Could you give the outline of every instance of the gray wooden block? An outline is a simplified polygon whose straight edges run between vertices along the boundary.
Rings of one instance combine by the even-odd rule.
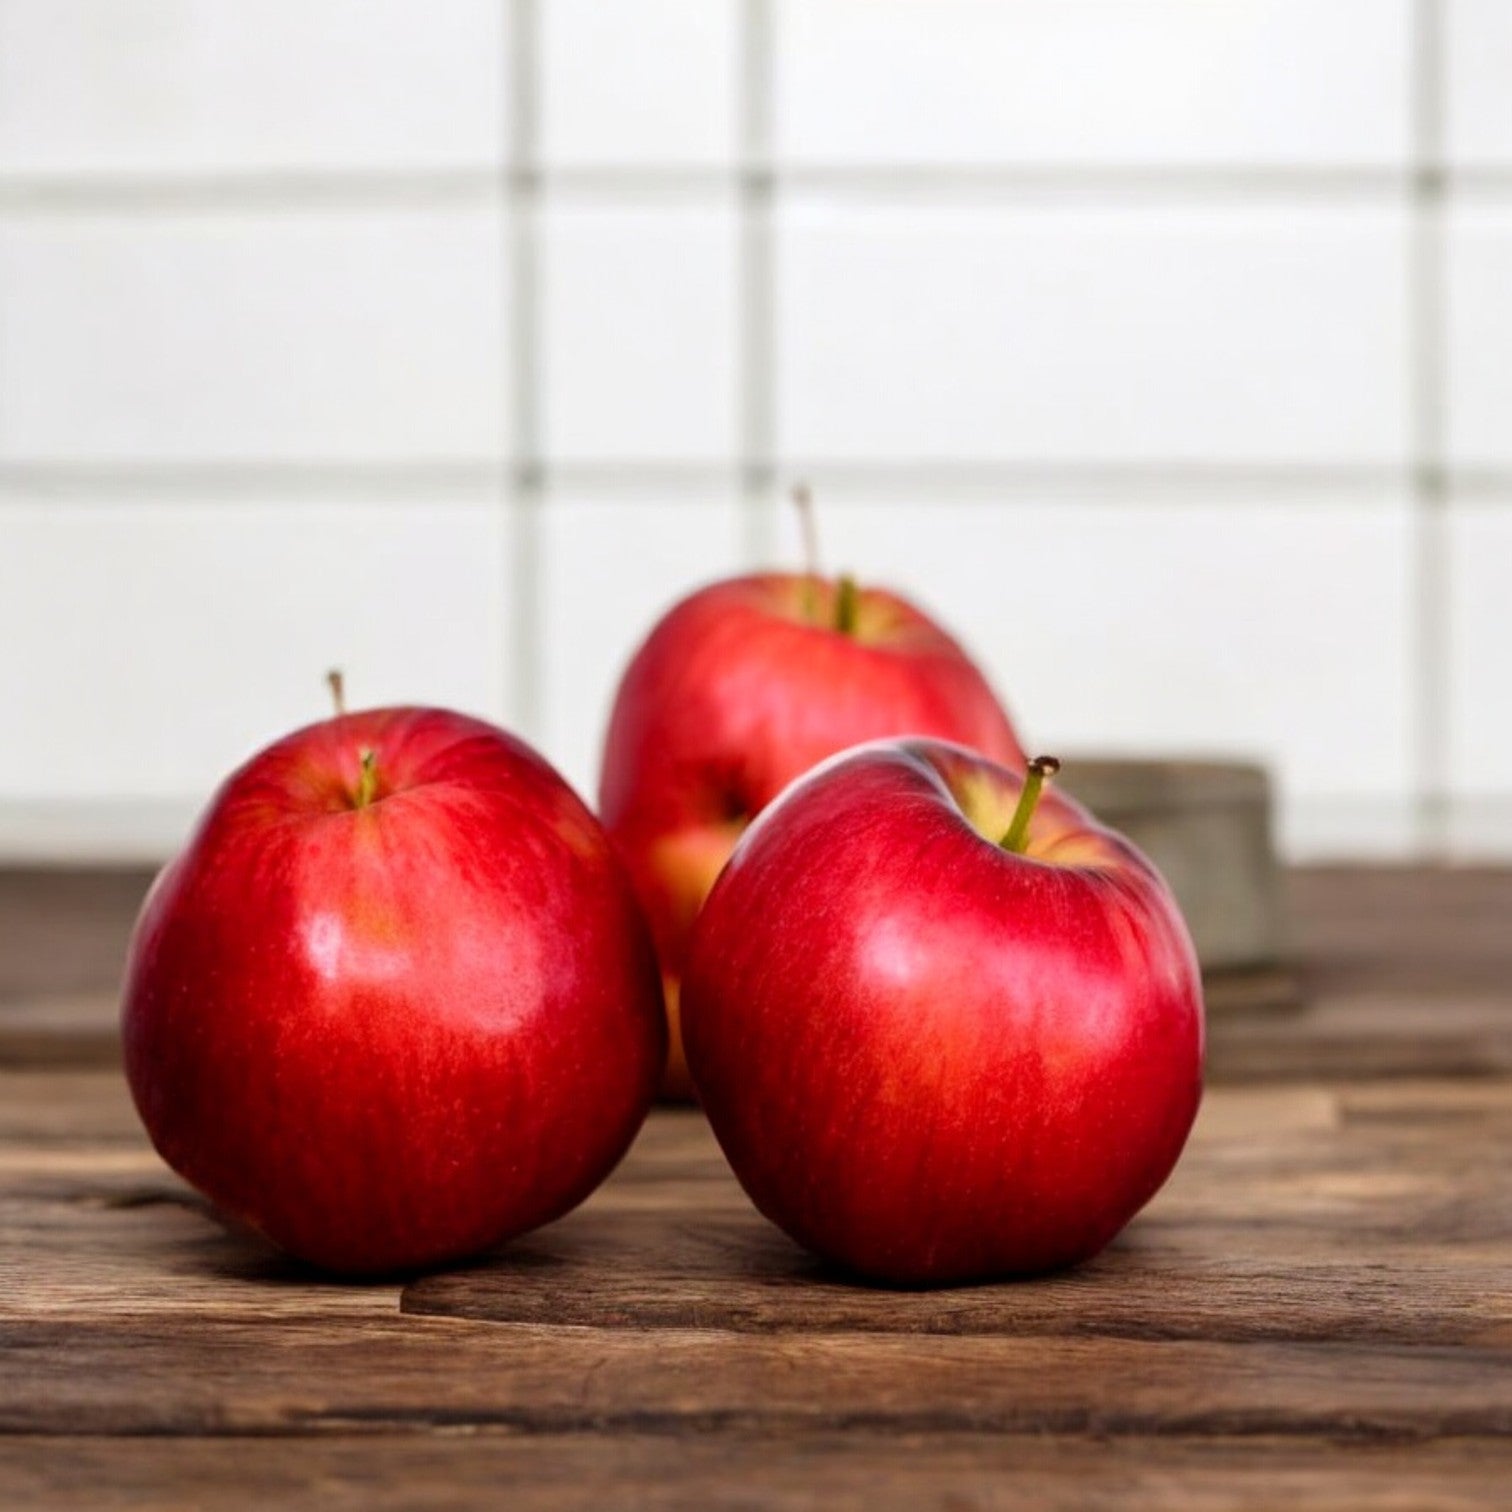
[[[1280,870],[1271,839],[1271,783],[1264,769],[1252,764],[1189,760],[1131,760],[1067,756],[1057,784],[1091,809],[1102,821],[1126,834],[1162,871],[1185,914],[1205,975],[1274,967],[1285,959]]]

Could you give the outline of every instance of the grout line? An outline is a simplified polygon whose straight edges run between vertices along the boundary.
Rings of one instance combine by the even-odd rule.
[[[0,215],[352,208],[448,208],[522,197],[568,194],[673,197],[807,191],[847,197],[896,197],[939,202],[1087,194],[1167,201],[1209,198],[1395,198],[1412,189],[1424,172],[1363,164],[1314,167],[1240,164],[1210,168],[1174,164],[1133,166],[974,164],[780,164],[770,161],[767,145],[772,48],[770,0],[747,0],[742,59],[741,161],[733,166],[592,163],[545,165],[513,148],[500,164],[408,169],[282,170],[172,173],[0,173]],[[1430,168],[1446,192],[1512,193],[1512,166],[1446,167],[1435,162]],[[533,109],[538,83],[517,60],[510,86],[514,130],[535,131],[523,117]],[[501,0],[523,18],[516,32],[528,41],[534,30],[536,0]]]
[[[1065,501],[1202,502],[1213,499],[1315,500],[1320,504],[1377,501],[1384,491],[1419,493],[1429,486],[1447,498],[1512,506],[1512,471],[1470,468],[1435,476],[1419,467],[1387,465],[1139,462],[1083,463],[1050,460],[949,462],[902,458],[867,463],[807,458],[738,462],[611,458],[580,462],[545,460],[537,454],[514,462],[481,460],[392,462],[227,460],[204,462],[0,462],[0,502],[164,498],[181,502],[243,498],[340,500],[373,503],[446,499],[460,503],[569,489],[630,497],[662,489],[688,492],[742,489],[752,482],[774,490],[779,472],[841,495],[905,501],[918,495],[999,502],[1049,497]],[[534,426],[528,394],[514,405],[513,424]],[[531,352],[517,353],[509,346],[510,366],[535,364]]]
[[[770,461],[775,443],[776,367],[774,350],[773,183],[769,175],[746,172],[739,177],[739,323],[741,347],[739,374],[741,512],[744,560],[753,569],[769,561],[773,554],[771,503],[776,473]],[[775,20],[771,0],[744,0],[740,33],[740,151],[747,162],[759,161],[770,149]]]
[[[128,500],[165,498],[177,502],[247,498],[277,504],[288,501],[345,500],[360,503],[438,499],[495,502],[507,470],[502,463],[481,459],[466,461],[365,462],[350,460],[325,462],[232,459],[210,462],[135,462],[115,460],[96,463],[73,463],[52,461],[0,463],[0,501],[85,500],[109,503],[112,497]]]
[[[1164,205],[1242,200],[1261,204],[1301,200],[1333,205],[1346,201],[1397,202],[1410,185],[1410,175],[1397,168],[1364,165],[1314,168],[1239,164],[1211,169],[1168,165],[1103,166],[940,163],[932,165],[752,165],[745,172],[783,191],[857,203],[963,204],[1031,204],[1086,201]]]
[[[1443,14],[1440,0],[1415,0],[1412,95],[1413,187],[1409,225],[1409,315],[1412,345],[1413,545],[1411,706],[1414,718],[1412,755],[1416,838],[1419,848],[1431,858],[1445,860],[1449,847],[1449,780],[1447,751],[1450,704],[1449,592],[1447,546],[1449,493],[1446,448],[1447,391],[1446,346],[1444,117],[1445,69]]]
[[[1446,465],[1442,477],[1447,502],[1478,502],[1505,503],[1512,499],[1512,470],[1507,471],[1470,465]]]
[[[505,587],[511,639],[511,685],[506,694],[507,722],[538,740],[541,703],[540,647],[542,616],[540,580],[542,491],[540,406],[541,366],[540,358],[539,177],[533,169],[539,155],[539,61],[537,0],[501,0],[510,29],[510,66],[506,72],[506,97],[510,102],[506,186],[511,231],[509,265],[504,272],[507,303],[504,357],[510,377],[513,445],[517,460],[501,490],[509,514],[511,559]]]
[[[373,208],[425,209],[467,207],[496,203],[507,187],[497,167],[481,166],[407,170],[369,170],[73,175],[0,173],[0,215],[53,214],[112,214]]]
[[[748,461],[749,471],[775,489],[780,474],[838,494],[905,498],[918,492],[995,501],[1006,497],[1100,497],[1209,498],[1214,494],[1330,495],[1352,500],[1378,498],[1384,489],[1402,489],[1409,476],[1404,468],[1382,465],[1197,464],[1129,461],[1106,464],[1051,460],[996,461],[976,460],[941,461],[901,458],[871,463],[798,456],[775,461]]]

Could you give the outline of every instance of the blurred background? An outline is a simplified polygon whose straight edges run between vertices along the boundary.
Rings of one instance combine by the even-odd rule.
[[[698,581],[756,564],[799,562],[784,491],[797,478],[815,487],[825,565],[899,585],[939,613],[982,659],[1035,747],[1257,757],[1277,775],[1280,841],[1289,858],[1512,858],[1512,3],[1474,0],[271,0],[0,0],[0,863],[148,861],[169,853],[218,778],[272,735],[327,713],[324,669],[344,666],[352,701],[433,700],[499,718],[536,742],[589,794],[614,679],[659,609]]]

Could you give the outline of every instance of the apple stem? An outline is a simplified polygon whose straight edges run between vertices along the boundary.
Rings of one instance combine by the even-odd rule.
[[[326,680],[330,690],[335,710],[336,717],[343,717],[347,711],[344,688],[344,677],[341,669],[331,669],[326,675]]]
[[[811,487],[800,482],[791,489],[791,498],[799,517],[805,563],[804,616],[811,625],[822,626],[823,622],[819,601],[819,586],[823,580],[821,570],[816,515]],[[847,574],[838,579],[833,629],[849,636],[855,632],[858,604],[857,585],[853,577]]]
[[[857,585],[853,576],[844,573],[838,580],[836,597],[835,628],[839,633],[847,635],[854,634],[857,619],[858,597]]]
[[[820,578],[819,551],[816,519],[811,488],[807,484],[799,483],[791,489],[792,501],[798,514],[803,544],[806,580],[805,587],[805,617],[812,623],[819,623],[817,587]]]
[[[376,752],[372,747],[362,748],[360,755],[360,774],[355,796],[355,807],[362,808],[370,805],[376,797],[378,782],[376,767]]]
[[[1058,772],[1061,764],[1058,758],[1051,756],[1039,756],[1028,762],[1024,784],[1008,829],[1001,842],[1001,848],[1012,853],[1023,854],[1026,848],[1029,826],[1039,800],[1044,784]]]

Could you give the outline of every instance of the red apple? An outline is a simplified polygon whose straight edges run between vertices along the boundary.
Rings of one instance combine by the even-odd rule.
[[[679,983],[692,922],[745,826],[793,779],[841,749],[881,736],[930,735],[972,746],[999,760],[1018,765],[1023,756],[1012,727],[985,679],[959,645],[918,608],[892,592],[807,575],[769,574],[718,582],[681,601],[657,624],[630,664],[619,689],[606,740],[599,809],[629,869],[657,940],[671,1025],[666,1094],[690,1096],[678,1025]]]
[[[896,1283],[945,1282],[1044,1271],[1086,1259],[1106,1245],[1167,1179],[1190,1131],[1202,1089],[1203,1009],[1195,955],[1173,899],[1156,871],[1130,844],[1057,793],[1033,808],[1039,785],[961,748],[926,740],[875,744],[837,758],[792,787],[745,836],[696,923],[682,997],[688,1063],[714,1133],[755,1206],[802,1244],[855,1272]]]
[[[561,778],[524,744],[484,722],[436,709],[395,708],[346,715],[293,733],[249,760],[218,791],[188,846],[151,889],[131,945],[124,1002],[124,1060],[138,1111],[164,1160],[222,1209],[308,1262],[343,1273],[394,1273],[462,1257],[553,1219],[584,1199],[618,1161],[646,1115],[665,1056],[665,1030],[653,946],[625,874],[599,824]]]

